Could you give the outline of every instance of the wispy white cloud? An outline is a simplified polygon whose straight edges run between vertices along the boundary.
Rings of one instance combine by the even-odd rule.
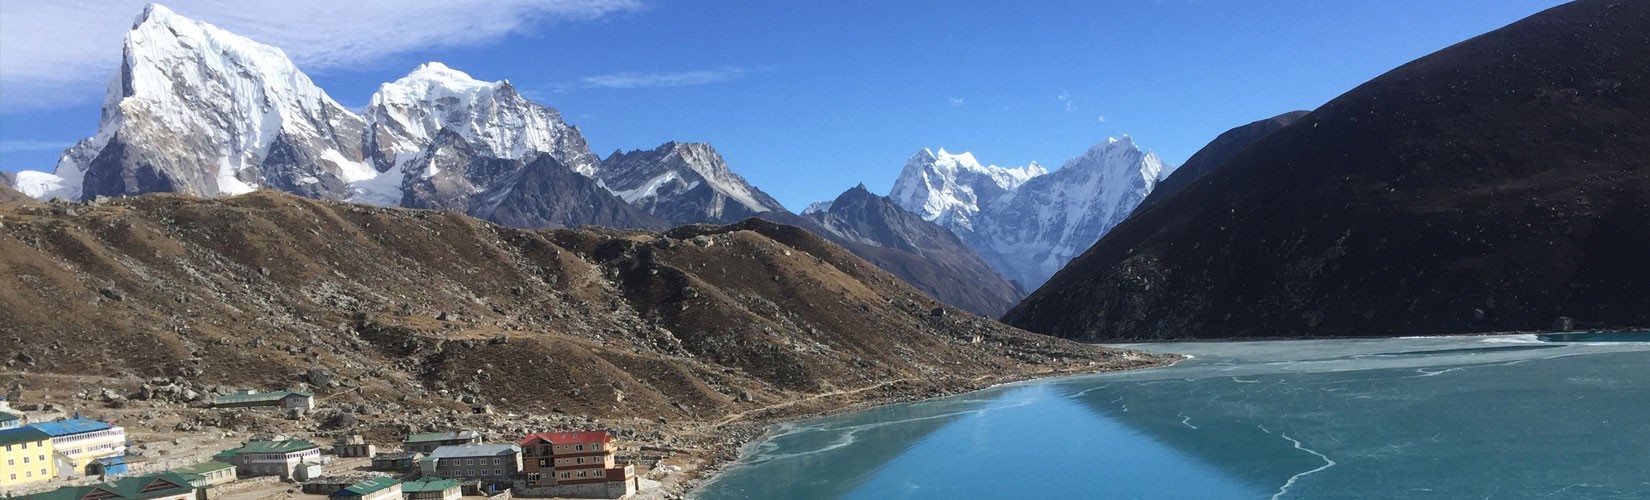
[[[309,0],[255,1],[169,0],[167,6],[182,15],[198,19],[283,50],[308,72],[370,63],[387,56],[431,48],[475,45],[545,23],[585,20],[643,8],[642,0]],[[47,108],[92,101],[102,96],[102,89],[119,65],[123,37],[148,0],[8,0],[0,3],[0,111]]]
[[[1055,97],[1056,99],[1064,105],[1065,110],[1069,112],[1073,110],[1073,101],[1068,91],[1063,91]]]
[[[965,103],[964,99],[959,97],[953,97],[949,99],[949,105],[952,107],[962,107]]]
[[[62,150],[67,148],[73,144],[65,141],[44,140],[13,139],[15,140],[0,140],[0,153]]]
[[[657,73],[647,72],[624,72],[584,77],[581,81],[587,87],[624,89],[693,86],[726,82],[742,78],[753,71],[742,67],[728,66],[715,69]]]
[[[1097,119],[1099,123],[1105,123],[1106,121],[1106,116],[1104,115],[1099,115]]]

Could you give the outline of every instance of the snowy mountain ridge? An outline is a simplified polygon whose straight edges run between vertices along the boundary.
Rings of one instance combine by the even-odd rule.
[[[1028,289],[1036,288],[1130,214],[1158,182],[1175,169],[1149,151],[1142,151],[1128,135],[1099,143],[1051,173],[1034,163],[1018,169],[982,165],[970,154],[934,153],[924,148],[907,162],[889,197],[905,209],[954,231],[998,272]]]
[[[349,183],[372,178],[377,172],[361,161],[360,135],[364,122],[328,96],[290,62],[281,50],[175,14],[163,6],[151,4],[134,21],[133,29],[125,36],[122,65],[107,92],[97,135],[81,141],[64,153],[53,173],[29,172],[20,174],[19,187],[31,196],[72,198],[164,190],[203,196],[235,195],[267,186],[319,197],[341,194]],[[112,143],[119,146],[113,155],[103,154]]]

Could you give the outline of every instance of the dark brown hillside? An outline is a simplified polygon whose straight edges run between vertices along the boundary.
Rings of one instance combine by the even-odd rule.
[[[777,222],[802,227],[832,241],[859,257],[893,274],[924,293],[945,303],[988,317],[998,317],[1025,295],[1023,290],[1001,276],[951,231],[903,209],[887,198],[870,193],[861,185],[839,194],[828,210],[799,216],[784,212],[768,212],[758,216]]]
[[[1548,329],[1572,319],[1576,327],[1619,328],[1650,325],[1650,162],[1650,1],[1585,0],[1563,5],[1402,66],[1343,95],[1295,123],[1264,138],[1180,193],[1133,216],[1004,317],[1011,325],[1076,339],[1403,335]]]
[[[15,190],[10,185],[4,178],[0,178],[0,204],[10,203],[31,204],[38,203],[34,199]]]
[[[804,230],[758,221],[723,227],[693,226],[662,234],[594,229],[514,230],[454,213],[346,205],[268,191],[230,198],[201,200],[172,195],[152,195],[97,203],[0,208],[0,356],[6,363],[4,382],[21,381],[31,390],[59,377],[86,377],[84,384],[134,385],[149,377],[182,376],[197,384],[283,388],[316,381],[306,373],[320,367],[338,383],[316,387],[326,404],[373,404],[390,423],[429,409],[466,409],[473,402],[535,415],[558,413],[634,422],[712,423],[756,412],[778,415],[817,411],[865,400],[952,390],[1019,375],[1140,366],[1159,359],[1026,333],[940,305],[886,273]],[[840,391],[850,397],[792,402]],[[391,433],[419,429],[423,424],[396,424]]]
[[[1158,183],[1135,210],[1141,211],[1177,194],[1191,184],[1200,180],[1210,172],[1229,162],[1244,150],[1268,135],[1291,124],[1310,113],[1309,111],[1297,110],[1249,123],[1224,132],[1195,153],[1183,164],[1174,170],[1172,175]]]

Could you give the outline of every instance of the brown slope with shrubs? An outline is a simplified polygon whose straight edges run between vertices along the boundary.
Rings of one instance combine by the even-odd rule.
[[[1005,316],[1005,322],[1034,331],[1081,339],[1208,337],[1387,336],[1571,328],[1630,328],[1650,324],[1650,124],[1650,1],[1584,0],[1566,4],[1411,62],[1360,86],[1257,142],[1174,196],[1135,214]]]
[[[588,229],[531,231],[506,228],[454,213],[347,205],[267,191],[232,198],[203,200],[157,194],[88,205],[0,206],[0,352],[12,372],[114,378],[182,375],[197,383],[275,388],[297,386],[311,367],[327,370],[340,387],[318,387],[322,400],[408,407],[487,403],[502,410],[706,422],[799,399],[897,381],[919,392],[1037,374],[1140,366],[1160,360],[1023,332],[937,303],[888,274],[804,230],[757,220],[724,227],[692,226],[661,234]]]

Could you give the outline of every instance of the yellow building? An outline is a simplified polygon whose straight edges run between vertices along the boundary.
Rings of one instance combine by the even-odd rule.
[[[52,458],[54,451],[49,434],[30,427],[0,431],[0,490],[6,490],[17,486],[51,479],[57,472]]]
[[[126,455],[126,435],[123,428],[109,423],[90,419],[75,418],[48,422],[36,423],[28,426],[50,435],[58,475],[66,478],[95,472],[88,470],[88,465],[99,459]]]

